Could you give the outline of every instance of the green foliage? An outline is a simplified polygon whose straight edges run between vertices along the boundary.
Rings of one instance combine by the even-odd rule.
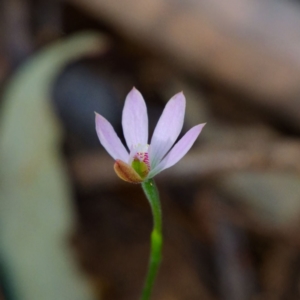
[[[12,78],[5,91],[1,115],[0,141],[0,258],[4,262],[5,275],[9,282],[14,299],[21,300],[54,300],[79,299],[86,300],[92,298],[90,291],[76,272],[67,243],[67,239],[73,224],[73,218],[69,183],[59,150],[61,139],[61,131],[59,123],[54,114],[50,105],[51,88],[56,77],[67,64],[83,55],[90,54],[106,48],[106,43],[100,35],[92,33],[84,33],[60,41],[44,49],[40,53],[36,54],[20,68]]]

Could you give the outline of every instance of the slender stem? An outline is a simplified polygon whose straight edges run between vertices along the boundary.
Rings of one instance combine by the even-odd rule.
[[[163,240],[162,235],[162,216],[160,203],[158,191],[155,184],[154,179],[150,179],[142,183],[142,187],[145,194],[150,204],[152,212],[154,224],[153,225],[153,229],[151,235],[151,251],[149,264],[148,271],[143,290],[141,300],[146,300],[150,299],[150,297],[155,279],[156,277],[161,260],[161,253]]]

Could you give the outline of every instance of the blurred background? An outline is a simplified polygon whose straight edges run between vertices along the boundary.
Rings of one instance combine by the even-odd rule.
[[[103,115],[111,122],[122,139],[121,114],[125,98],[133,86],[140,90],[147,102],[151,134],[167,100],[182,90],[188,102],[183,133],[193,125],[208,122],[192,149],[181,162],[156,177],[163,208],[165,241],[163,253],[163,261],[153,294],[153,299],[168,300],[255,300],[300,299],[300,58],[300,2],[296,0],[228,0],[223,2],[216,0],[64,0],[1,0],[0,5],[0,236],[0,300],[138,300],[147,268],[152,221],[149,206],[139,186],[125,183],[114,174],[112,160],[99,143],[94,127],[94,111]]]

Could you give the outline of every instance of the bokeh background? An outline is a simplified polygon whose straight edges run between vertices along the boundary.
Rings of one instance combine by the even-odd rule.
[[[300,73],[300,1],[266,0],[121,0],[1,0],[0,5],[0,272],[0,300],[127,300],[138,299],[148,264],[149,240],[152,224],[149,206],[139,186],[122,182],[113,172],[113,161],[97,140],[94,123],[94,110],[103,115],[113,124],[122,139],[121,114],[125,97],[133,86],[140,90],[147,102],[151,133],[166,103],[176,92],[183,91],[187,99],[187,108],[183,132],[195,124],[208,122],[192,149],[181,162],[156,177],[162,201],[165,240],[162,266],[154,289],[153,300],[259,300],[300,299]]]

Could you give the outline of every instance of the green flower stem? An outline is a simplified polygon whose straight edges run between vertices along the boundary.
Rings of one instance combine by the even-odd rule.
[[[162,216],[160,203],[158,191],[155,184],[154,179],[150,179],[143,182],[142,185],[143,190],[150,204],[152,212],[153,218],[154,223],[153,228],[151,235],[151,251],[149,264],[147,276],[145,282],[144,288],[142,294],[141,300],[146,300],[150,299],[150,297],[155,279],[160,265],[161,259],[161,253],[163,240],[162,235]]]

